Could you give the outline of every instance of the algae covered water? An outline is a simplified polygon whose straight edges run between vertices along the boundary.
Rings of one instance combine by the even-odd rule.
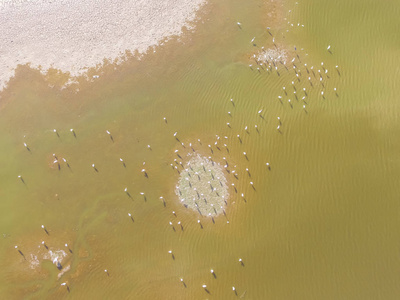
[[[141,58],[131,57],[120,66],[108,65],[91,73],[101,76],[61,89],[65,76],[54,71],[44,78],[38,71],[22,66],[1,97],[0,139],[1,253],[0,296],[9,299],[211,299],[396,299],[400,296],[399,279],[399,155],[400,109],[395,84],[400,81],[398,68],[400,39],[398,35],[400,6],[398,2],[335,1],[327,3],[315,0],[275,2],[215,0],[202,11],[195,31],[168,42]],[[197,190],[214,201],[186,207],[180,197],[198,198]],[[201,176],[207,174],[200,186],[185,178]]]

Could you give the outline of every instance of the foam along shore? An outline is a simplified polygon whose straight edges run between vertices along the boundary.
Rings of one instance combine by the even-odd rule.
[[[113,61],[123,55],[127,51],[143,53],[150,47],[171,36],[181,34],[183,26],[190,29],[200,7],[205,4],[205,0],[137,0],[133,1],[115,0],[0,0],[0,68],[0,91],[4,88],[8,81],[14,74],[14,70],[19,64],[23,65],[29,63],[32,68],[40,68],[44,73],[50,68],[55,68],[74,76],[82,75],[90,68],[101,64],[105,58]]]

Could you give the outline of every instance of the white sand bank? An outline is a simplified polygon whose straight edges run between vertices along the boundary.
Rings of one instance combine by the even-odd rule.
[[[206,0],[0,0],[0,92],[13,75],[18,64],[30,63],[32,67],[40,67],[44,71],[51,67],[57,68],[74,76],[83,74],[87,69],[103,62],[104,57],[113,60],[121,56],[126,50],[144,52],[151,46],[155,45],[168,36],[181,34],[183,25],[190,28],[190,22],[195,19],[196,12]]]

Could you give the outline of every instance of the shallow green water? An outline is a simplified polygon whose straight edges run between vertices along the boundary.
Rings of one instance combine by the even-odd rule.
[[[0,296],[9,299],[228,299],[236,297],[232,285],[242,299],[398,299],[399,295],[399,162],[400,109],[395,84],[400,81],[399,62],[400,39],[398,35],[400,7],[399,1],[288,1],[281,4],[215,0],[195,33],[184,38],[182,44],[173,41],[137,63],[133,60],[113,71],[108,71],[92,84],[82,84],[79,93],[50,87],[33,71],[23,70],[3,96],[0,123],[0,226],[3,237],[0,249]],[[178,150],[185,164],[185,154],[192,151],[189,142],[197,153],[222,164],[228,159],[230,173],[226,173],[230,197],[225,213],[212,220],[182,206],[174,191],[180,175],[171,168]],[[267,25],[279,47],[288,50],[288,71],[280,64],[277,72],[257,71],[250,56],[261,47],[274,48]],[[43,240],[51,251],[62,249],[67,255],[62,264],[71,268],[58,280],[56,266],[43,258],[47,251],[42,245]],[[293,57],[300,73],[299,82],[290,62]],[[329,73],[323,75],[323,88],[317,70],[323,71],[321,61]],[[304,63],[314,67],[315,77],[307,74]],[[60,162],[60,170],[53,162],[53,152]],[[16,244],[25,256],[26,260],[13,248]],[[39,264],[34,266],[31,254],[36,255]],[[298,101],[293,93],[292,80],[296,88]],[[308,93],[303,103],[303,86]],[[216,149],[217,134],[222,141]],[[68,282],[69,292],[61,282]],[[44,223],[49,235],[40,227]],[[254,36],[256,45],[249,43]]]

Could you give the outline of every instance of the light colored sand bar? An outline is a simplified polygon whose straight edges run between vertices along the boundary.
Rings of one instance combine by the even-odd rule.
[[[51,67],[70,72],[72,76],[81,75],[89,68],[103,62],[104,57],[113,60],[121,56],[126,50],[144,52],[151,46],[156,45],[163,39],[173,35],[181,35],[183,25],[190,29],[190,22],[194,20],[198,9],[204,4],[206,0],[54,0],[0,0],[0,90],[2,90],[10,78],[14,75],[14,71],[18,64],[30,63],[32,67],[41,67],[43,72]]]

